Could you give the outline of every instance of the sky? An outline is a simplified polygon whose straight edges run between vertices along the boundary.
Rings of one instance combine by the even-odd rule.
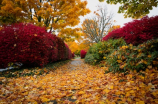
[[[81,23],[80,21],[79,27],[81,25],[84,19],[92,16],[93,12],[93,11],[97,10],[97,7],[96,6],[100,4],[103,5],[107,6],[107,8],[110,13],[111,10],[113,14],[114,12],[114,18],[113,19],[117,21],[113,24],[116,25],[120,25],[121,27],[125,25],[124,24],[129,22],[133,20],[132,18],[124,18],[123,14],[121,14],[117,13],[119,8],[119,4],[115,5],[111,5],[106,3],[106,0],[103,2],[99,2],[99,0],[87,0],[88,4],[87,3],[87,8],[89,8],[92,12],[89,14],[83,17],[80,17]],[[157,8],[153,7],[153,9],[149,12],[151,13],[147,15],[150,17],[153,16],[158,15],[158,6]],[[84,1],[86,0],[82,0],[80,1]]]

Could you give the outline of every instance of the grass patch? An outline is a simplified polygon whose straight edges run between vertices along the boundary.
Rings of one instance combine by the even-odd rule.
[[[78,56],[76,57],[73,58],[75,59],[80,59],[82,57]]]
[[[9,78],[13,77],[17,78],[18,77],[28,76],[39,75],[47,74],[51,71],[55,70],[56,68],[61,66],[69,62],[71,60],[64,60],[66,61],[61,61],[47,64],[46,66],[42,68],[38,67],[22,67],[18,69],[13,69],[0,72],[0,77],[5,77]]]

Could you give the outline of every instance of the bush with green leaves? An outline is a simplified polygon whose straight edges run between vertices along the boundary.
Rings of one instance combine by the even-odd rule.
[[[85,61],[86,63],[94,65],[96,60],[95,61],[95,57],[94,56],[96,55],[90,54],[89,54],[85,56]]]
[[[126,43],[122,38],[118,39],[109,39],[108,41],[100,42],[97,43],[90,47],[90,48],[87,53],[85,58],[85,62],[90,64],[94,64],[94,65],[99,63],[100,61],[105,60],[108,55],[119,47],[127,44]]]
[[[148,69],[150,69],[154,67],[158,67],[158,39],[153,39],[137,46],[134,46],[131,44],[120,47],[119,48],[118,50],[113,51],[113,53],[107,57],[106,62],[106,66],[109,67],[109,71],[111,72],[111,71],[115,73],[116,72],[125,72],[130,70],[134,70],[138,71]]]

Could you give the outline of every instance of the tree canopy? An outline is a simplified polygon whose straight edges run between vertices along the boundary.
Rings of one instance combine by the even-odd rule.
[[[0,0],[0,24],[16,23],[21,22],[30,22],[36,25],[40,26],[44,26],[51,32],[55,30],[61,30],[68,26],[73,26],[77,25],[80,21],[79,16],[83,16],[90,12],[91,11],[87,8],[86,7],[87,3],[86,1],[76,0]]]
[[[115,4],[120,3],[121,5],[119,8],[118,13],[124,13],[124,17],[126,18],[128,17],[137,18],[135,19],[140,18],[150,13],[150,9],[151,10],[154,8],[152,7],[157,7],[158,3],[158,0],[107,0],[106,2],[109,4]],[[101,2],[105,0],[99,0]]]

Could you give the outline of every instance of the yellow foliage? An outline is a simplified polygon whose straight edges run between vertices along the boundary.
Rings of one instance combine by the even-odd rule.
[[[87,7],[86,9],[87,1],[75,0],[53,0],[44,1],[46,0],[1,0],[0,9],[0,14],[3,18],[0,21],[1,24],[17,22],[30,22],[38,26],[45,26],[50,31],[56,30],[61,31],[67,27],[68,26],[74,26],[78,24],[80,22],[79,17],[80,16],[82,15],[83,16],[90,12],[90,11]],[[72,32],[76,35],[78,35],[81,33],[75,33],[74,31]],[[8,21],[7,18],[7,17],[9,17]],[[63,33],[66,34],[67,36],[67,33]],[[5,20],[2,20],[3,19]]]
[[[116,25],[113,26],[107,31],[110,32],[116,29],[120,28],[120,25],[119,25],[114,26]]]

